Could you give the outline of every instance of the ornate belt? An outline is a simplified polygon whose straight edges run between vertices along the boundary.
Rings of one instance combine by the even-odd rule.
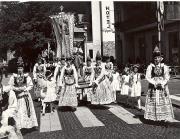
[[[17,95],[17,99],[19,99],[24,98],[26,105],[28,117],[30,117],[30,110],[28,96],[29,98],[28,94],[24,94],[26,95],[18,96]]]

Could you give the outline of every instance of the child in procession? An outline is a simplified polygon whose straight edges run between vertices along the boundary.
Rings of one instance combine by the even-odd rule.
[[[113,78],[111,85],[112,87],[113,92],[112,93],[113,102],[116,103],[116,93],[119,92],[120,92],[121,85],[120,81],[121,83],[121,78],[119,73],[118,70],[117,66],[114,66],[114,69],[112,74]]]
[[[125,104],[129,105],[128,98],[129,98],[128,95],[129,97],[130,83],[130,71],[129,67],[126,66],[124,69],[124,71],[122,77],[122,85],[121,92],[121,96],[123,100],[122,101],[123,104]]]
[[[141,94],[141,75],[138,71],[138,70],[140,66],[137,64],[133,66],[132,82],[132,83],[131,98],[132,96],[133,100],[135,99],[136,101],[137,99],[138,107],[137,106],[138,110],[141,110],[141,98],[140,100]]]
[[[56,101],[57,96],[56,93],[56,81],[54,77],[53,76],[52,72],[48,70],[46,72],[46,87],[47,89],[45,93],[43,92],[41,95],[43,98],[42,102],[43,110],[42,114],[45,115],[45,112],[46,104],[49,104],[50,106],[50,112],[54,112],[53,102]]]

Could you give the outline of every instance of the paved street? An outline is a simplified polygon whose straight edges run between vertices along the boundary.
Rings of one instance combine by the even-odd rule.
[[[39,126],[38,128],[26,131],[23,130],[23,135],[25,139],[153,139],[180,139],[180,107],[174,106],[175,120],[171,123],[166,124],[162,123],[154,122],[150,122],[144,119],[143,116],[144,111],[140,112],[132,108],[122,105],[118,105],[96,106],[87,105],[89,106],[81,106],[77,108],[77,111],[73,112],[67,109],[68,108],[61,110],[57,109],[54,113],[47,113],[44,117],[40,113],[40,103],[34,101],[34,105],[36,110]],[[180,79],[172,79],[169,83],[170,93],[178,96],[179,91],[180,87]],[[147,83],[144,79],[142,82],[143,87],[143,91],[146,92],[147,87]],[[4,78],[3,81],[4,84],[7,84],[8,78]],[[143,106],[145,97],[142,95]]]

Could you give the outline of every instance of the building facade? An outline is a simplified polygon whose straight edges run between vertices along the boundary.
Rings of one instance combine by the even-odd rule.
[[[154,48],[158,43],[158,32],[156,12],[157,8],[157,2],[143,2],[139,3],[135,2],[115,2],[114,6],[115,12],[115,23],[116,49],[117,63],[121,64],[132,63],[137,63],[148,64],[152,59],[152,52]],[[163,54],[165,62],[171,65],[180,65],[180,26],[180,19],[179,12],[180,7],[179,3],[164,3],[164,10],[165,13],[164,18],[164,29],[161,34],[161,53]]]

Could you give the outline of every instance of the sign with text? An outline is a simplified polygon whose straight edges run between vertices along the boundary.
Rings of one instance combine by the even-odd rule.
[[[102,16],[102,25],[103,37],[103,41],[115,41],[115,34],[114,30],[115,31],[113,23],[114,23],[114,5],[113,1],[103,1],[101,2]]]

